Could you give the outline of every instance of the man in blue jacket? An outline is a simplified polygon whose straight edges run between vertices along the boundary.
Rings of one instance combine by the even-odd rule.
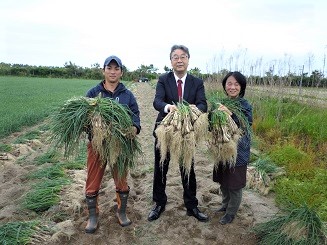
[[[89,90],[86,95],[87,97],[92,98],[99,96],[118,101],[120,104],[125,105],[130,109],[133,125],[134,136],[139,133],[141,129],[140,122],[140,114],[137,102],[132,92],[125,87],[123,83],[119,83],[123,73],[123,66],[121,60],[116,56],[109,56],[104,63],[103,70],[104,80],[94,87]],[[105,164],[101,164],[98,154],[93,150],[91,142],[89,142],[87,148],[87,175],[85,191],[89,214],[89,218],[85,229],[86,233],[94,233],[98,225],[98,216],[99,212],[98,203],[98,194],[103,176],[105,171]],[[116,215],[121,226],[127,226],[131,224],[131,222],[126,215],[126,210],[129,188],[127,181],[127,170],[122,176],[118,174],[118,169],[114,166],[111,170],[115,183],[118,207]],[[89,135],[89,139],[91,140],[92,135]]]

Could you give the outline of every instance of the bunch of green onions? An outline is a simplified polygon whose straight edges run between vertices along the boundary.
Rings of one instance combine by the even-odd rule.
[[[68,157],[77,153],[83,134],[88,133],[92,140],[93,149],[99,154],[102,164],[108,163],[112,166],[116,163],[121,174],[127,167],[135,167],[135,158],[141,151],[141,146],[136,137],[131,137],[133,129],[132,112],[125,106],[112,99],[98,97],[94,98],[80,97],[75,97],[63,103],[65,104],[53,115],[51,129],[52,134],[51,139],[55,146],[64,148],[64,156]]]
[[[209,120],[209,124],[210,128],[216,127],[218,125],[226,125],[228,122],[228,115],[222,111],[218,110],[218,107],[222,104],[228,108],[233,114],[235,114],[238,119],[240,123],[240,128],[244,131],[248,133],[251,133],[251,128],[247,119],[242,111],[242,107],[240,102],[238,99],[234,99],[227,97],[222,98],[217,94],[211,94],[209,98],[208,97],[209,107],[209,111],[210,115]]]
[[[209,135],[207,143],[210,155],[211,155],[215,162],[214,168],[218,167],[218,165],[222,164],[224,165],[229,164],[231,167],[235,165],[237,156],[237,149],[238,143],[241,137],[245,134],[251,134],[251,128],[247,119],[245,115],[242,110],[243,110],[240,99],[234,99],[227,97],[221,98],[218,93],[213,93],[208,96],[209,112]],[[226,112],[218,109],[220,105],[226,106],[237,118],[240,125],[238,126],[231,116]]]
[[[185,170],[185,174],[189,176],[192,164],[192,160],[195,154],[196,144],[197,144],[206,138],[208,127],[208,121],[207,114],[202,112],[194,105],[191,105],[185,101],[176,104],[177,108],[178,109],[168,113],[158,126],[155,131],[156,136],[158,140],[156,147],[160,150],[160,164],[163,164],[168,152],[170,155],[170,159],[174,166],[183,166]]]

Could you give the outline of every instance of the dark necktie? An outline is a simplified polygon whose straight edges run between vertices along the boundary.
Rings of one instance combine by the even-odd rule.
[[[178,85],[177,87],[178,91],[178,99],[180,103],[181,103],[183,99],[182,98],[182,80],[179,80],[177,81]]]

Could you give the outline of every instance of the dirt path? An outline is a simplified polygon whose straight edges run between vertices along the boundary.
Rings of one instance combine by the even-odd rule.
[[[54,226],[59,230],[56,234],[47,238],[46,244],[97,244],[101,245],[110,244],[160,244],[164,245],[177,244],[244,244],[249,245],[257,243],[256,237],[249,231],[255,223],[264,221],[278,211],[271,198],[264,197],[246,189],[241,207],[233,223],[223,226],[218,222],[222,214],[216,214],[215,209],[219,207],[221,202],[221,197],[218,193],[218,185],[212,181],[212,162],[208,159],[205,146],[200,146],[196,153],[195,168],[197,179],[197,193],[200,209],[210,216],[210,221],[206,223],[198,222],[195,218],[186,216],[186,210],[183,204],[182,191],[182,186],[179,172],[172,169],[168,172],[167,190],[168,200],[166,210],[159,219],[153,222],[147,222],[147,216],[152,206],[153,152],[153,144],[154,140],[152,134],[156,112],[153,108],[152,103],[154,96],[154,89],[147,83],[136,83],[132,88],[140,107],[142,130],[139,136],[144,154],[138,161],[138,167],[129,175],[129,184],[131,189],[127,212],[133,224],[124,228],[119,225],[115,216],[116,197],[113,181],[108,171],[104,179],[99,199],[100,207],[100,225],[95,234],[85,234],[84,229],[87,217],[85,210],[84,194],[85,170],[71,171],[70,175],[74,180],[73,184],[62,192],[62,201],[59,206],[48,212],[45,216],[60,212],[65,212],[71,214],[68,220]],[[16,218],[21,218],[25,216],[17,213],[19,199],[27,189],[24,185],[23,174],[36,168],[29,164],[19,165],[14,163],[18,160],[15,158],[11,160],[0,161],[0,193],[1,197],[0,204],[0,219],[1,223],[7,222]],[[48,146],[44,141],[42,147],[35,148],[25,159],[31,158],[43,153]]]

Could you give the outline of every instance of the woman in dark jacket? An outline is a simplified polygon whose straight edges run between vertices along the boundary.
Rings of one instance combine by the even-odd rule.
[[[222,206],[216,211],[221,212],[226,212],[219,222],[223,225],[232,222],[239,208],[242,198],[242,190],[246,185],[246,179],[247,167],[250,157],[250,148],[251,140],[249,128],[243,128],[244,133],[238,142],[237,151],[236,163],[232,166],[228,164],[224,166],[221,162],[213,171],[213,181],[219,183],[222,194]],[[244,97],[246,86],[246,77],[239,72],[234,72],[229,72],[222,81],[223,87],[227,96],[240,102],[244,115],[248,122],[248,126],[252,126],[252,107]],[[239,127],[242,127],[239,120],[236,115],[231,112],[226,106],[222,105],[218,108],[228,113]]]

